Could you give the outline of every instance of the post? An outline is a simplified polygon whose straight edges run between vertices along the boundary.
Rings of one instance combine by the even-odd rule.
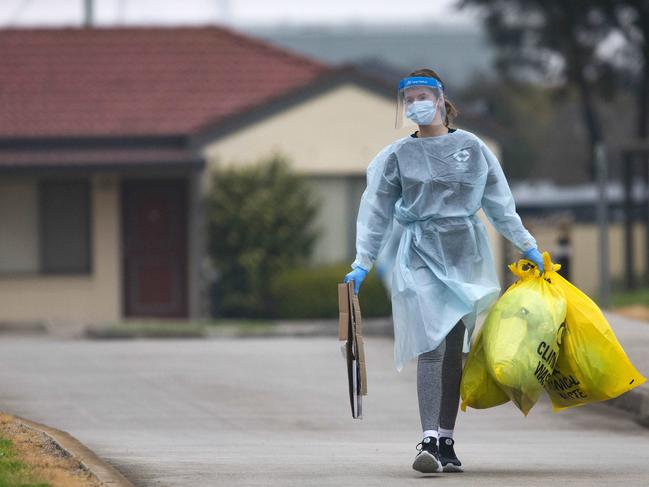
[[[633,230],[634,219],[633,215],[632,182],[632,166],[633,160],[630,152],[625,152],[623,156],[624,199],[624,223],[625,255],[625,286],[627,290],[635,289],[634,262],[634,253]]]
[[[643,285],[649,285],[649,199],[642,204],[642,220],[644,228],[644,235],[645,239],[644,244],[644,250],[645,264],[644,275],[642,281]],[[641,188],[643,192],[643,200],[649,193],[649,177],[646,176],[649,169],[649,160],[647,156],[649,155],[645,149],[643,149],[643,157],[641,158],[642,170],[641,172],[642,178],[641,177],[642,184]]]
[[[88,28],[92,27],[93,23],[93,0],[84,0],[84,25],[87,29]]]
[[[555,251],[553,255],[555,262],[561,265],[561,275],[568,280],[572,280],[571,271],[571,256],[572,252],[571,231],[571,221],[566,217],[559,221],[558,225],[559,231],[558,238],[555,244]]]
[[[604,308],[608,306],[610,294],[609,256],[608,235],[608,208],[607,187],[608,177],[606,153],[604,144],[601,142],[595,146],[595,159],[597,175],[599,195],[597,206],[597,214],[599,233],[598,238],[599,242],[599,301],[600,307]]]

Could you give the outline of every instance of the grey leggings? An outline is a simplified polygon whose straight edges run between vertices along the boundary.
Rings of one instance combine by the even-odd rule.
[[[436,430],[440,427],[446,429],[454,429],[459,403],[461,374],[462,370],[462,351],[465,326],[461,320],[449,333],[444,341],[434,350],[419,355],[417,369],[417,389],[422,430]]]

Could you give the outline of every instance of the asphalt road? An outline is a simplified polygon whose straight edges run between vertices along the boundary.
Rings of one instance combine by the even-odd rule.
[[[346,389],[345,366],[335,338],[141,341],[83,341],[1,337],[0,344],[0,409],[67,431],[119,469],[138,486],[420,486],[430,483],[469,486],[649,486],[649,432],[612,408],[600,404],[554,414],[546,401],[537,405],[526,419],[511,404],[484,411],[460,412],[456,434],[456,449],[467,470],[461,474],[441,474],[425,477],[410,469],[420,435],[413,363],[399,375],[392,366],[392,342],[383,338],[366,339],[369,393],[364,402],[365,420],[351,420]]]

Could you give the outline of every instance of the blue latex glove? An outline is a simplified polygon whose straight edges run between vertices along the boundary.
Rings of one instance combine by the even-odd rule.
[[[361,284],[367,275],[369,271],[368,271],[363,268],[359,266],[355,268],[349,273],[344,277],[344,282],[346,283],[353,279],[354,283],[354,288],[355,294],[358,294]]]
[[[532,261],[538,268],[540,273],[543,273],[544,271],[543,259],[541,254],[537,248],[532,248],[523,253],[523,258]]]

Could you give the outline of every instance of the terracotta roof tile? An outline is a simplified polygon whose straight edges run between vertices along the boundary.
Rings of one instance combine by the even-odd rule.
[[[206,124],[213,124],[310,84],[331,70],[324,65],[223,28],[206,27],[202,28],[105,28],[83,29],[0,29],[0,137],[189,134]]]

